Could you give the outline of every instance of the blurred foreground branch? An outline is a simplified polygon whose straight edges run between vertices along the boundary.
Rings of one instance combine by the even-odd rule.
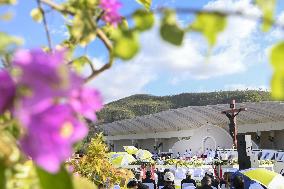
[[[43,9],[41,4],[41,0],[37,0],[37,4],[39,9],[41,12],[43,20],[44,28],[46,33],[48,44],[49,50],[52,51],[52,43],[50,34],[47,23],[45,12]]]

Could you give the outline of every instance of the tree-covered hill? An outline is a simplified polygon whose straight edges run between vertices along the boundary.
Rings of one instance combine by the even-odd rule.
[[[105,107],[98,113],[99,123],[106,123],[115,121],[119,120],[132,118],[138,116],[151,114],[167,110],[190,106],[198,106],[220,104],[224,104],[230,102],[231,99],[234,99],[238,102],[250,102],[269,101],[271,100],[270,93],[265,91],[249,90],[243,91],[224,91],[204,93],[184,93],[176,95],[168,96],[157,96],[141,94],[137,95],[133,95],[110,103],[105,105]]]

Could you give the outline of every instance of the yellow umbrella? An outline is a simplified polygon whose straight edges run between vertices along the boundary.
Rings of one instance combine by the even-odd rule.
[[[284,189],[284,177],[281,175],[275,172],[267,170],[268,169],[259,168],[255,168],[257,169],[250,169],[242,171],[241,172],[241,173],[250,178],[250,179],[260,183],[269,189]]]
[[[112,158],[113,155],[118,153],[114,152],[109,152],[108,154],[108,158]]]
[[[142,160],[147,160],[152,159],[150,158],[154,155],[150,154],[152,153],[146,150],[139,149],[136,153],[136,158]]]
[[[127,154],[121,154],[114,158],[110,160],[112,164],[118,167],[120,167],[128,165],[131,163],[136,161],[136,160],[132,155],[125,153]]]
[[[123,155],[127,155],[129,153],[123,152],[109,152],[108,154],[108,158],[111,159],[113,159],[119,156]]]
[[[131,154],[136,154],[138,150],[136,147],[132,146],[123,146],[124,149],[127,153],[133,155]]]

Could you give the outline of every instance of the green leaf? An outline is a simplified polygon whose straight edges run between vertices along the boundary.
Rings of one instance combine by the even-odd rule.
[[[184,31],[179,28],[178,26],[174,25],[167,24],[163,24],[160,29],[160,33],[162,38],[166,41],[174,45],[180,46],[180,44],[181,46],[183,41],[184,35]]]
[[[141,31],[144,31],[152,28],[154,24],[154,17],[153,13],[145,11],[146,10],[138,10],[133,14],[133,18],[135,23],[135,28]]]
[[[118,30],[113,33],[114,43],[114,55],[124,60],[128,60],[134,57],[138,52],[140,48],[139,43],[138,37],[138,33],[134,31],[130,30]]]
[[[13,5],[17,3],[17,0],[0,0],[0,5],[2,5],[13,4]]]
[[[0,133],[0,158],[4,160],[3,161],[2,163],[5,163],[6,166],[10,166],[12,165],[19,160],[20,156],[20,152],[17,146],[15,138],[14,138],[8,130],[3,131],[3,129]]]
[[[38,8],[34,8],[30,13],[30,14],[34,21],[38,22],[38,23],[42,22],[43,16],[42,11]]]
[[[11,36],[3,32],[0,32],[0,54],[4,54],[8,51],[14,48],[15,47],[20,45],[23,44],[23,40],[22,39],[17,37]]]
[[[124,17],[121,21],[120,25],[119,23],[119,28],[123,29],[124,30],[128,30],[129,28],[129,26],[127,21]],[[110,27],[113,27],[111,28],[115,29],[111,24]]]
[[[13,13],[11,12],[7,12],[0,15],[0,20],[6,21],[10,21],[13,17]]]
[[[225,15],[219,14],[215,14],[201,13],[197,15],[196,20],[192,23],[191,28],[192,29],[203,33],[203,34],[207,39],[210,46],[212,46],[216,43],[218,34],[224,30],[226,26],[227,23]]]
[[[163,39],[168,42],[174,45],[180,46],[182,44],[184,37],[185,32],[177,25],[176,21],[176,17],[174,12],[169,10],[167,10],[164,15],[160,29],[160,34]]]
[[[280,72],[275,72],[272,78],[271,85],[271,92],[272,98],[279,100],[283,100],[284,98],[284,75],[282,71],[282,73]]]
[[[282,42],[281,42],[276,45],[272,48],[270,56],[270,60],[272,65],[275,70],[275,72],[282,72],[284,75],[284,41]]]
[[[0,187],[1,189],[5,189],[6,187],[6,181],[5,172],[6,168],[3,162],[1,160],[0,162]]]
[[[98,5],[99,1],[97,0],[70,0],[65,3],[65,7],[67,7],[68,9],[72,8],[70,9],[74,12],[79,11],[86,11],[88,9],[94,11]],[[73,10],[72,9],[75,9],[75,11]]]
[[[38,167],[37,166],[36,170],[40,181],[41,189],[73,189],[73,184],[71,178],[71,177],[66,170],[62,167],[61,166],[61,170],[57,173],[55,174],[51,174],[42,169]]]
[[[271,87],[272,97],[279,100],[283,100],[284,98],[284,42],[280,42],[272,48],[270,56],[270,61],[274,69],[274,74],[271,83]]]
[[[152,0],[136,0],[136,2],[140,3],[142,5],[148,10],[150,10],[151,4],[152,4]]]
[[[263,31],[267,32],[271,28],[273,20],[275,10],[276,0],[256,0],[256,5],[260,8],[263,13],[263,19],[264,17],[262,28]]]
[[[86,46],[89,43],[93,41],[96,37],[96,31],[95,33],[96,25],[95,21],[92,17],[92,16],[91,12],[87,11],[79,11],[74,17],[73,22],[72,20],[73,25],[71,26],[69,26],[71,37],[73,39],[77,42],[82,46]]]
[[[72,65],[76,71],[80,72],[81,70],[82,72],[83,67],[88,63],[92,64],[91,60],[89,60],[89,58],[85,56],[81,56],[73,60]]]

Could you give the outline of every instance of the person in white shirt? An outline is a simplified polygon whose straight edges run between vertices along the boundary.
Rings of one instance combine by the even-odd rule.
[[[216,155],[216,152],[213,150],[212,149],[210,154],[211,158],[213,158],[214,159]]]
[[[185,160],[186,158],[187,160],[188,155],[188,151],[186,150],[183,156]]]
[[[221,160],[228,160],[228,156],[227,152],[223,152],[221,155]]]
[[[212,151],[213,150],[209,149],[207,154],[207,158],[211,158],[212,152]]]
[[[157,160],[157,164],[159,165],[163,165],[164,162],[163,161],[160,156]]]
[[[192,152],[190,148],[188,152],[187,150],[187,154],[186,158],[189,159],[192,157]]]

